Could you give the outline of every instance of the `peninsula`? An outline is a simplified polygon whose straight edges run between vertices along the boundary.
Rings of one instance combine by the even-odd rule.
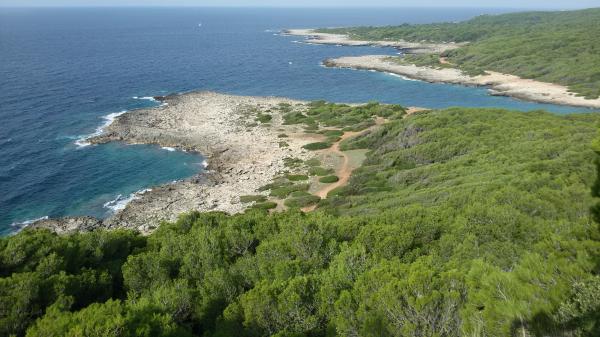
[[[115,141],[133,144],[153,144],[202,154],[206,159],[206,170],[191,178],[155,187],[138,193],[124,208],[105,220],[83,217],[39,220],[30,226],[36,228],[49,228],[60,233],[107,228],[130,228],[149,234],[163,221],[175,221],[179,215],[191,211],[219,211],[231,214],[240,213],[251,207],[282,210],[291,207],[313,210],[318,201],[327,197],[328,192],[346,183],[352,170],[358,167],[364,158],[365,150],[350,151],[348,155],[338,150],[341,141],[383,124],[384,118],[404,115],[405,110],[401,106],[372,104],[362,105],[333,104],[322,102],[309,102],[273,97],[257,97],[229,95],[212,92],[193,92],[156,98],[163,102],[162,106],[131,111],[120,115],[98,135],[86,140],[94,145]],[[349,128],[348,132],[342,131],[344,127]]]
[[[400,49],[404,55],[394,57],[377,55],[331,59],[324,62],[326,66],[344,67],[389,72],[424,81],[468,85],[489,86],[492,94],[509,96],[529,101],[594,108],[600,108],[600,54],[596,48],[600,43],[600,32],[597,24],[600,20],[600,8],[579,11],[514,13],[499,15],[484,15],[464,22],[424,24],[377,27],[328,28],[311,30],[287,30],[288,34],[307,36],[306,42],[355,46],[373,45]]]

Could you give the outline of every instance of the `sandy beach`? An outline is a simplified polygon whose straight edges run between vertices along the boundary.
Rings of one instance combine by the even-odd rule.
[[[398,63],[390,60],[390,55],[369,55],[353,57],[343,57],[324,61],[324,65],[331,67],[371,70],[396,74],[413,79],[436,83],[443,83],[458,84],[470,86],[488,86],[492,95],[508,96],[524,100],[542,103],[576,106],[590,108],[600,108],[600,99],[586,99],[569,92],[567,87],[556,84],[521,78],[517,76],[488,71],[486,75],[469,76],[454,68],[440,68],[420,67],[415,65]]]
[[[440,53],[461,47],[461,44],[451,43],[421,43],[402,41],[373,41],[355,40],[346,35],[340,34],[321,33],[317,32],[313,29],[289,29],[283,31],[282,34],[296,36],[302,36],[306,38],[304,41],[305,43],[349,46],[366,46],[389,47],[395,48],[401,50],[405,53],[412,54],[419,54]]]
[[[94,144],[118,141],[134,144],[153,144],[201,153],[206,159],[208,165],[205,171],[192,178],[156,187],[138,196],[123,209],[102,222],[83,217],[75,218],[51,219],[36,223],[33,227],[48,227],[60,232],[96,227],[111,228],[130,228],[149,233],[163,221],[173,221],[182,213],[192,211],[221,211],[232,214],[244,211],[248,205],[240,203],[239,196],[261,194],[257,189],[267,184],[284,171],[284,158],[290,157],[306,159],[311,155],[302,146],[312,141],[306,137],[288,137],[285,142],[290,146],[280,147],[278,134],[285,131],[291,135],[298,131],[296,126],[282,125],[282,116],[276,111],[271,109],[281,103],[303,106],[303,102],[281,98],[232,96],[210,92],[196,92],[162,98],[164,104],[160,107],[130,111],[118,117],[105,129],[103,134],[87,140]],[[272,121],[268,125],[255,122],[257,113],[267,112],[272,115]]]

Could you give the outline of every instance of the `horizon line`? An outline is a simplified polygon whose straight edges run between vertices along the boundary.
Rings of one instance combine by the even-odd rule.
[[[52,8],[229,8],[238,8],[242,9],[247,8],[256,8],[265,9],[269,8],[278,9],[404,9],[414,9],[431,8],[450,9],[454,8],[471,9],[517,9],[540,10],[576,10],[595,9],[600,7],[536,7],[517,7],[511,6],[507,7],[497,6],[466,6],[462,5],[448,6],[435,6],[431,5],[417,6],[365,6],[361,5],[341,6],[297,6],[259,5],[255,6],[237,5],[221,5],[217,6],[209,5],[175,5],[171,4],[165,5],[114,5],[116,4],[108,5],[99,4],[89,5],[44,5],[40,6],[36,5],[6,5],[0,4],[0,8],[24,8],[28,9],[35,8],[45,9]]]

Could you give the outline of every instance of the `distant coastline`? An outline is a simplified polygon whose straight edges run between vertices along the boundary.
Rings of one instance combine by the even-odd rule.
[[[517,76],[488,71],[485,75],[470,76],[454,68],[443,68],[439,69],[395,62],[387,55],[366,55],[368,56],[346,57],[325,60],[323,64],[328,67],[347,68],[365,70],[371,70],[395,74],[413,79],[436,83],[459,84],[469,86],[489,86],[491,95],[509,96],[515,98],[534,102],[590,108],[596,109],[600,108],[600,99],[587,99],[576,95],[563,86],[556,84],[521,78]]]
[[[330,45],[351,46],[366,46],[389,47],[398,49],[407,54],[420,54],[441,53],[450,50],[459,48],[462,44],[452,43],[424,43],[401,41],[374,41],[356,40],[352,39],[346,35],[340,34],[322,33],[318,32],[314,29],[286,29],[281,32],[282,35],[302,36],[306,38],[305,43]]]

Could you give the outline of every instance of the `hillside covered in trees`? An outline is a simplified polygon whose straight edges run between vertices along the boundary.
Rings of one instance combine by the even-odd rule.
[[[512,13],[500,15],[484,15],[464,22],[415,25],[404,24],[399,26],[320,29],[321,32],[348,34],[354,39],[369,40],[396,40],[468,43],[463,47],[445,53],[449,61],[469,73],[479,73],[485,70],[489,70],[512,74],[537,80],[565,85],[573,92],[590,98],[598,98],[600,94],[600,9],[590,9],[577,11]]]
[[[100,231],[61,236],[42,230],[25,230],[14,236],[0,239],[0,336],[354,336],[509,336],[513,335],[600,336],[600,232],[589,209],[596,203],[591,191],[596,179],[595,154],[592,147],[600,117],[594,114],[560,116],[542,112],[525,113],[501,110],[452,108],[397,119],[361,137],[344,143],[344,148],[370,148],[367,160],[346,186],[339,189],[313,213],[304,214],[296,210],[272,214],[256,209],[235,217],[218,213],[188,214],[175,223],[166,223],[147,238],[131,231]]]

